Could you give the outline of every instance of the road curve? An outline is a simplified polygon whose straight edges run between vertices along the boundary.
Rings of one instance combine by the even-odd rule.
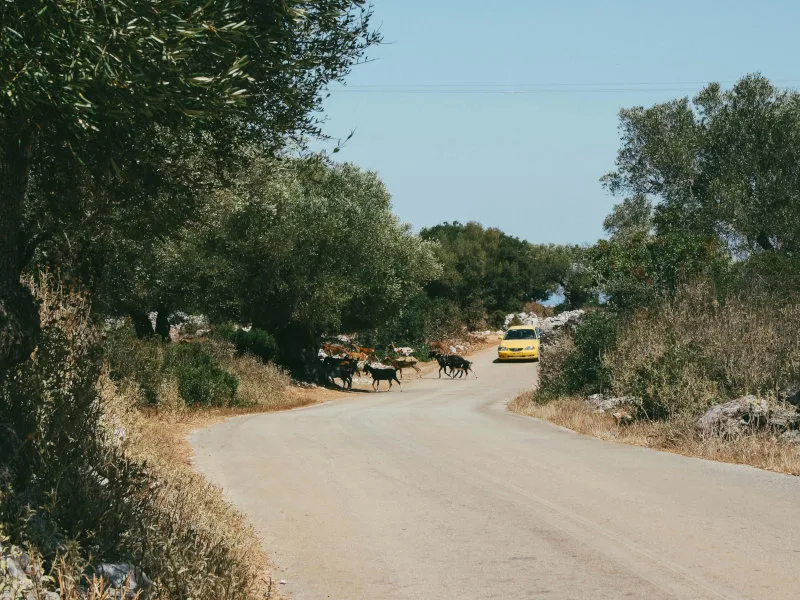
[[[438,380],[432,376],[388,393],[356,393],[344,400],[288,412],[238,417],[192,434],[196,468],[224,489],[227,497],[253,520],[277,566],[277,576],[288,581],[282,589],[298,600],[517,599],[790,599],[800,598],[800,479],[744,467],[711,462],[600,441],[506,412],[504,403],[536,380],[535,364],[493,364],[490,350],[476,356],[477,380]]]

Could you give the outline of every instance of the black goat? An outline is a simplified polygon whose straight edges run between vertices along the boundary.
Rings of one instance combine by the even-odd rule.
[[[323,367],[326,377],[332,385],[336,385],[334,380],[338,378],[342,380],[342,388],[347,387],[348,391],[352,389],[352,381],[354,373],[358,370],[358,366],[357,361],[347,358],[341,359],[328,356],[323,361]]]
[[[367,363],[363,370],[371,375],[373,379],[373,389],[377,391],[379,387],[380,381],[386,380],[389,384],[389,390],[392,386],[392,381],[396,381],[400,387],[402,392],[402,387],[400,381],[397,377],[397,370],[390,367],[373,367],[371,364]]]
[[[444,371],[445,375],[449,375],[447,370],[449,366],[447,360],[450,355],[437,351],[431,351],[429,354],[430,357],[436,360],[439,365],[439,378],[441,378],[442,371]]]
[[[477,379],[477,376],[472,368],[472,362],[458,355],[450,355],[449,360],[449,365],[451,369],[451,377],[455,377],[455,373],[458,373],[458,377],[468,376],[470,370]]]
[[[439,365],[439,379],[442,373],[453,378],[458,373],[459,378],[471,371],[471,367],[472,363],[464,358],[456,354],[444,354],[436,352],[431,354],[436,360]]]

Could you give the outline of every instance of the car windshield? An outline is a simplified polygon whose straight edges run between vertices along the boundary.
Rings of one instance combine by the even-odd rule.
[[[521,329],[519,330],[512,330],[508,331],[504,337],[504,340],[529,340],[536,339],[536,335],[534,329]]]

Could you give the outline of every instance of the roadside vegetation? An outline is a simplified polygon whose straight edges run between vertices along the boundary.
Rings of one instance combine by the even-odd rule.
[[[763,77],[747,77],[728,93],[712,85],[696,98],[622,112],[623,146],[616,171],[603,180],[623,200],[605,222],[609,238],[590,248],[532,244],[476,223],[445,223],[416,233],[393,214],[390,194],[377,174],[322,154],[308,153],[309,140],[323,138],[318,117],[327,85],[343,80],[381,38],[371,26],[371,6],[359,0],[278,3],[137,1],[73,2],[4,2],[0,17],[0,496],[0,593],[109,598],[104,586],[129,584],[145,597],[208,599],[269,597],[268,563],[255,533],[206,481],[191,472],[182,435],[192,425],[244,411],[285,410],[311,401],[293,382],[322,382],[318,349],[345,333],[349,350],[381,358],[406,345],[415,359],[425,360],[473,330],[499,329],[510,312],[545,309],[538,302],[563,293],[562,309],[593,307],[583,327],[544,350],[541,390],[517,400],[516,409],[565,422],[602,423],[620,439],[656,439],[653,444],[797,473],[795,447],[780,437],[798,428],[786,408],[782,426],[774,418],[800,380],[798,342],[800,131],[798,95],[775,91]],[[750,393],[768,401],[768,411],[737,436],[700,437],[691,425],[707,406]],[[579,410],[592,392],[631,396],[629,422]]]
[[[473,223],[448,223],[416,234],[393,214],[389,193],[377,174],[331,160],[339,146],[326,155],[308,152],[309,141],[322,138],[319,110],[328,85],[342,81],[380,39],[371,24],[371,6],[359,0],[281,3],[138,1],[72,2],[4,2],[0,17],[0,402],[0,595],[110,598],[106,586],[130,584],[132,594],[163,598],[265,598],[269,593],[268,565],[254,532],[212,487],[190,471],[183,436],[190,427],[244,411],[284,410],[314,401],[295,382],[322,382],[318,349],[339,335],[383,358],[394,345],[415,350],[408,364],[465,337],[468,330],[499,327],[503,316],[562,288],[579,289],[573,267],[580,248],[535,245]]]
[[[691,102],[685,98],[649,108],[635,108],[621,111],[622,146],[616,171],[602,178],[610,191],[624,197],[604,223],[609,236],[583,254],[596,291],[607,300],[601,310],[592,313],[574,333],[546,348],[541,365],[541,388],[518,397],[511,409],[597,436],[700,456],[800,474],[800,284],[800,206],[796,192],[800,174],[796,157],[800,149],[800,94],[777,91],[761,76],[748,76],[727,92],[712,84]]]

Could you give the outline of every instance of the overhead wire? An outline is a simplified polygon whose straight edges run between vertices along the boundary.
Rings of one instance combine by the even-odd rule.
[[[696,81],[694,82],[629,82],[569,83],[556,82],[535,84],[515,83],[459,83],[347,85],[332,87],[328,90],[333,93],[421,94],[585,94],[589,93],[676,92],[695,92],[699,86],[709,85],[713,81]],[[778,87],[789,87],[800,82],[800,80],[784,80],[772,82]],[[724,86],[736,83],[732,81],[717,81]]]

